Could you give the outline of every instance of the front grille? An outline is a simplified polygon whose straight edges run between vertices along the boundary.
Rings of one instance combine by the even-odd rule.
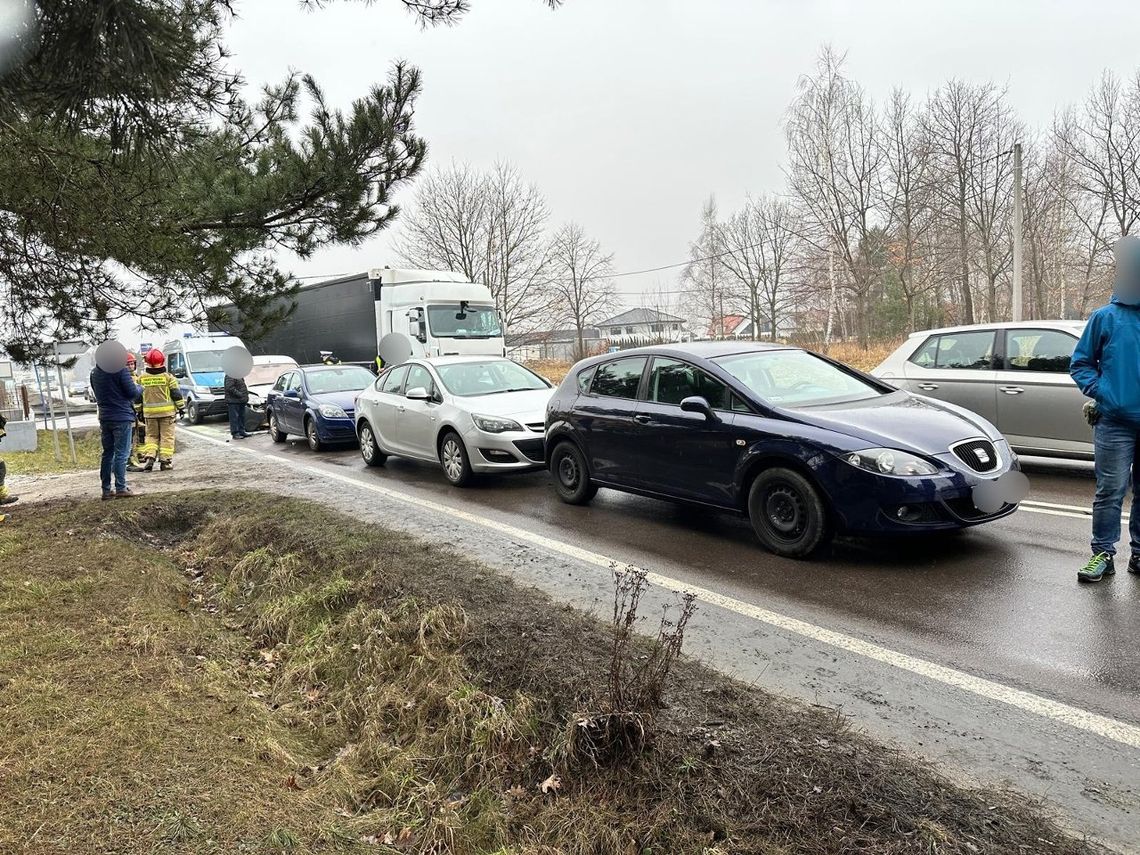
[[[529,430],[539,433],[545,433],[545,422],[536,422],[534,423],[527,423],[526,426]]]
[[[1006,511],[1012,506],[1005,504],[996,512],[988,512],[980,510],[976,507],[972,498],[965,497],[954,499],[944,500],[944,505],[957,517],[966,521],[973,521],[987,518]]]
[[[993,471],[999,467],[1000,463],[995,447],[990,441],[980,439],[960,443],[950,448],[956,457],[976,472],[984,473]]]
[[[537,439],[516,440],[513,443],[525,457],[532,461],[541,462],[544,460],[544,439],[536,438]]]
[[[218,395],[225,395],[225,389],[223,385],[218,387],[209,387],[211,394]]]

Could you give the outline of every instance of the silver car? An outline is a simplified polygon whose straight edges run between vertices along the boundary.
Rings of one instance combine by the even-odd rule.
[[[370,466],[382,465],[388,456],[395,455],[440,463],[449,482],[459,487],[467,484],[475,473],[507,472],[542,467],[544,460],[545,410],[554,388],[542,377],[509,359],[484,356],[456,356],[415,359],[381,372],[374,384],[359,394],[356,407],[356,423],[363,460]]]
[[[1029,321],[1025,322],[974,325],[917,332],[871,373],[905,390],[958,405],[981,415],[997,427],[1017,452],[1031,455],[1093,459],[1092,430],[1083,418],[1082,407],[1086,400],[1069,375],[1070,360],[1085,323],[1077,321]]]

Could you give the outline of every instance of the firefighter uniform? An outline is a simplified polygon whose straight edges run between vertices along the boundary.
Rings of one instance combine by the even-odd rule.
[[[162,366],[149,366],[137,380],[142,389],[142,409],[145,422],[145,438],[139,450],[148,470],[152,467],[157,456],[163,470],[172,468],[172,460],[175,448],[175,416],[183,397],[179,389],[178,380]]]

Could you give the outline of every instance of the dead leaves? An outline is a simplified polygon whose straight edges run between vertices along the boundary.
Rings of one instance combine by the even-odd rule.
[[[561,778],[557,774],[553,774],[537,786],[544,795],[556,794],[561,790],[562,786]]]
[[[405,827],[397,833],[387,832],[383,836],[375,835],[362,836],[359,841],[365,845],[376,846],[388,846],[407,851],[414,849],[416,842],[415,835],[411,828]]]

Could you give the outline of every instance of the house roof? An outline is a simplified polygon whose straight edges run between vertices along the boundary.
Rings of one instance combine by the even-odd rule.
[[[571,342],[577,341],[577,331],[574,327],[569,329],[547,330],[516,334],[508,334],[506,341],[508,346],[513,347],[531,344],[545,344]],[[601,333],[598,327],[590,326],[583,328],[583,339],[593,341],[601,338]]]
[[[605,327],[610,326],[660,323],[669,323],[684,322],[685,319],[663,312],[654,309],[641,307],[628,310],[610,318],[600,322],[599,326]]]

